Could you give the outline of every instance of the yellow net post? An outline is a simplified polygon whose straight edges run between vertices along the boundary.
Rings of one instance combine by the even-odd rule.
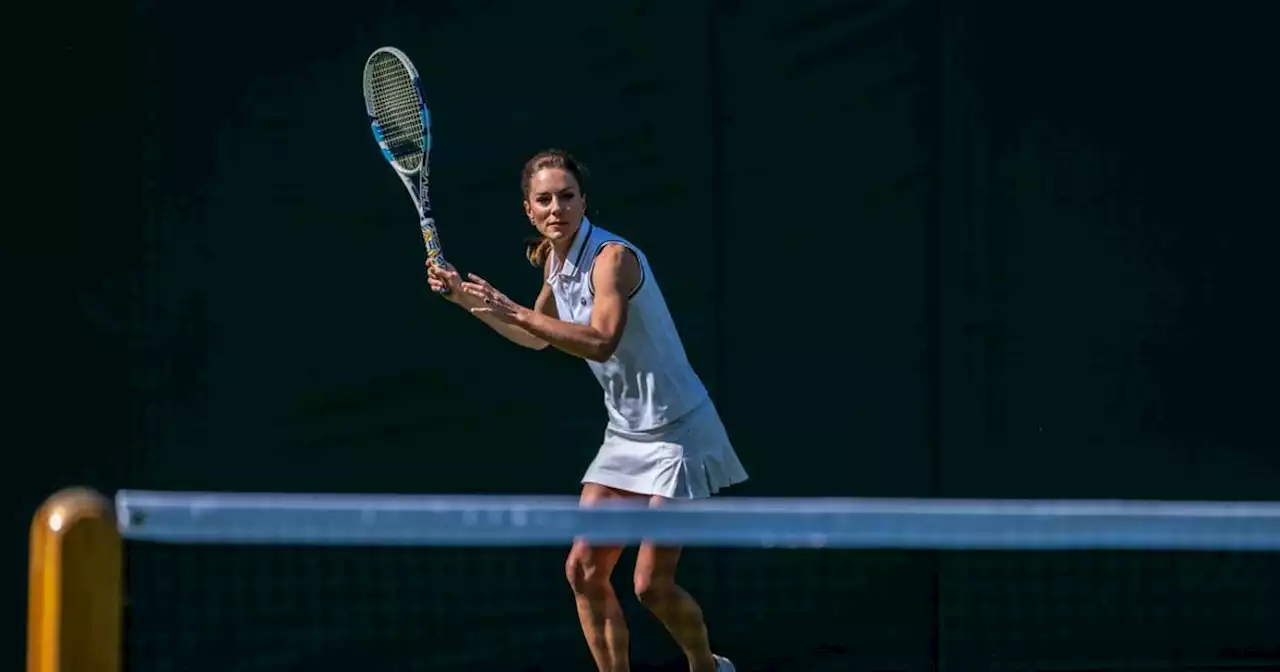
[[[34,516],[30,541],[27,672],[120,672],[122,654],[122,545],[111,502],[95,491],[83,488],[71,488],[59,492],[47,499]]]

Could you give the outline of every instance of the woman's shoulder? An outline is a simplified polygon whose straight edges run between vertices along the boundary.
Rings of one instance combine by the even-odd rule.
[[[599,226],[593,223],[590,236],[587,242],[594,248],[592,254],[599,255],[607,245],[614,244],[620,244],[630,248],[638,254],[640,251],[638,247],[626,237]]]

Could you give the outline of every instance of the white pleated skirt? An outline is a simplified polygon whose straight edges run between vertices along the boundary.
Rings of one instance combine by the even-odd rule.
[[[603,443],[582,479],[582,483],[594,483],[633,493],[683,500],[707,498],[724,488],[748,480],[748,475],[735,452],[713,402],[709,398],[698,407],[666,426],[645,432],[624,431],[610,426],[606,428]]]

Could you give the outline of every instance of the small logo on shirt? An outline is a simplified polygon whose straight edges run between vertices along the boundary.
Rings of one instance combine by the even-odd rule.
[[[584,297],[580,299],[580,305],[585,306],[587,303],[587,299]]]

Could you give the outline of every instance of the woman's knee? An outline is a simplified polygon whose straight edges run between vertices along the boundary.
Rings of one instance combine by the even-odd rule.
[[[675,580],[676,572],[681,552],[679,547],[658,547],[647,543],[642,545],[638,553],[633,579],[634,593],[641,602],[650,605],[662,602],[678,591]]]
[[[676,586],[673,575],[667,573],[648,570],[638,570],[633,577],[633,587],[636,597],[642,604],[651,605],[660,603],[669,599],[676,590]]]
[[[601,590],[610,581],[611,565],[606,552],[597,552],[581,547],[575,546],[568,556],[565,566],[566,576],[570,586],[575,594],[585,595]]]

